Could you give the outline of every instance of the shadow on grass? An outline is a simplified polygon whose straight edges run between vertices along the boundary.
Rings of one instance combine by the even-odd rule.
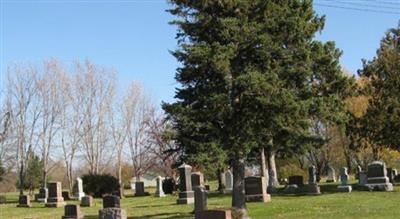
[[[176,205],[176,203],[172,203],[170,204],[154,205],[147,205],[133,206],[128,208],[145,208],[160,207],[169,206]]]
[[[193,217],[193,215],[189,214],[168,213],[162,213],[158,214],[152,214],[140,216],[131,216],[127,218],[130,219],[150,219],[162,217],[168,219],[192,219]],[[84,219],[98,219],[98,216],[96,215],[86,215],[85,214]]]
[[[194,216],[190,214],[186,214],[168,213],[159,213],[161,214],[156,214],[140,216],[136,216],[128,217],[128,219],[150,219],[162,217],[168,219],[192,219],[193,217]]]

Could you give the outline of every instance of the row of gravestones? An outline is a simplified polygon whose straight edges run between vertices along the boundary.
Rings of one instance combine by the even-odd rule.
[[[390,168],[386,168],[385,162],[378,161],[374,161],[368,165],[368,169],[366,173],[362,171],[361,167],[358,167],[357,175],[356,176],[358,180],[358,184],[361,188],[365,188],[369,190],[389,191],[393,191],[393,185],[392,183],[396,181],[396,178],[400,178],[397,174],[397,170]],[[320,194],[320,189],[317,182],[316,177],[316,170],[314,166],[309,167],[309,173],[308,192],[311,194]],[[337,187],[337,191],[342,192],[352,192],[352,186],[348,184],[349,177],[347,168],[343,167],[340,172],[340,178],[341,184]],[[289,176],[288,184],[285,189],[286,192],[293,192],[297,190],[299,186],[304,187],[303,176]],[[328,172],[328,177],[327,182],[335,182],[336,180],[334,176],[334,169],[330,169]]]

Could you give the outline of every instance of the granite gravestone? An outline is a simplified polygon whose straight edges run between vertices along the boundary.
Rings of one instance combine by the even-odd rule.
[[[341,185],[338,186],[337,189],[339,192],[351,192],[352,190],[352,186],[350,185],[348,185],[348,181],[349,177],[347,167],[344,167],[341,169],[340,176]]]
[[[93,197],[88,195],[87,195],[83,197],[82,196],[80,206],[83,207],[92,207],[93,205]]]
[[[336,178],[335,169],[333,167],[329,167],[328,170],[328,176],[326,182],[330,183],[331,182],[336,182]]]
[[[395,178],[397,174],[397,170],[392,168],[387,168],[387,175],[389,179],[389,182],[393,184],[395,182],[394,179]]]
[[[64,207],[64,216],[62,216],[62,219],[83,219],[83,216],[80,210],[80,209],[79,205],[73,205],[69,204]]]
[[[49,196],[47,199],[47,203],[44,205],[47,207],[60,207],[65,205],[65,203],[61,193],[62,191],[62,189],[61,182],[51,182],[49,183],[48,184],[48,188]]]
[[[140,182],[135,182],[135,196],[145,196],[148,194],[145,192],[144,183],[145,182],[142,182],[138,181]]]
[[[35,195],[35,201],[40,202],[46,203],[48,196],[48,189],[46,188],[40,188],[39,190],[39,194]]]
[[[111,195],[107,196],[104,196],[103,199],[103,209],[99,210],[99,219],[127,219],[127,214],[125,210],[120,208],[120,197]]]
[[[203,186],[204,184],[204,178],[202,173],[200,172],[194,172],[192,173],[191,174],[192,189],[194,190],[196,187],[200,186]]]
[[[201,212],[201,214],[200,219],[232,219],[232,214],[230,209],[216,209],[212,210],[206,210]]]
[[[156,179],[156,187],[157,185],[155,195],[157,197],[165,197],[165,196],[162,185],[162,180],[163,180],[161,176],[158,176]]]
[[[315,166],[310,166],[309,169],[309,174],[308,189],[308,193],[314,195],[319,195],[320,193],[320,188],[318,184],[317,183],[317,175]]]
[[[195,219],[200,219],[201,217],[201,213],[206,210],[207,210],[207,194],[205,190],[202,186],[197,186],[199,187],[195,187],[195,192],[194,190],[195,196],[195,207],[194,211],[195,215]]]
[[[21,195],[20,194],[18,203],[17,207],[21,207],[28,208],[32,207],[31,203],[30,202],[30,197],[27,195]]]
[[[250,177],[246,177],[245,180],[245,197],[247,202],[269,202],[271,199],[270,195],[267,192],[265,180],[266,180],[265,177],[260,177],[252,176]]]
[[[177,204],[189,204],[194,203],[194,193],[192,189],[191,180],[191,173],[192,167],[188,165],[184,164],[183,164],[179,167],[178,168],[180,177],[179,184],[179,190],[180,190],[178,195]]]
[[[74,195],[74,199],[81,200],[81,198],[85,196],[85,193],[83,191],[83,182],[81,178],[79,177],[77,177],[75,181],[75,185],[73,190]]]
[[[369,190],[388,191],[393,191],[393,187],[392,183],[390,183],[389,179],[387,176],[387,172],[385,163],[380,161],[375,161],[368,165],[367,178],[367,184],[364,186],[367,186]]]
[[[62,191],[62,196],[65,201],[70,200],[70,196],[68,191]]]
[[[300,186],[304,186],[304,180],[303,176],[297,175],[293,176],[289,176],[288,180],[288,184],[291,185],[296,185],[300,187]]]
[[[225,192],[228,192],[226,193],[232,192],[233,184],[233,175],[231,171],[229,170],[228,170],[224,173],[225,185],[224,183],[225,187]]]

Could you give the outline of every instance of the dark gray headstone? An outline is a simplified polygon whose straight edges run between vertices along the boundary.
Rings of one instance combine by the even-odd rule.
[[[245,193],[246,201],[251,202],[253,201],[258,202],[269,202],[270,200],[270,196],[267,192],[267,188],[265,188],[266,183],[265,182],[265,177],[257,177],[254,176],[250,177],[246,177],[245,180]]]
[[[144,186],[144,182],[135,182],[135,196],[144,196],[146,195]]]
[[[87,196],[82,197],[81,200],[80,206],[83,207],[92,207],[93,205],[93,197],[91,196],[85,195]]]
[[[61,182],[52,182],[48,183],[48,194],[47,203],[44,205],[47,207],[61,207],[65,205],[64,199],[62,196],[62,189]]]
[[[385,163],[384,163],[380,161],[375,161],[368,165],[367,178],[367,182],[366,186],[371,190],[392,191],[393,191],[393,185],[394,184],[390,183],[388,176],[387,178],[387,171]]]
[[[99,210],[99,219],[127,219],[127,214],[125,210],[120,208],[107,208]]]
[[[207,194],[205,190],[202,186],[199,186],[195,187],[195,211],[194,209],[195,215],[195,219],[199,219],[202,211],[207,210]]]
[[[120,198],[117,196],[112,195],[108,195],[103,197],[103,208],[120,208]]]
[[[19,197],[19,201],[17,207],[29,207],[27,208],[31,207],[30,198],[28,195],[20,195]]]
[[[62,191],[62,196],[64,199],[65,200],[70,200],[70,196],[68,191]]]
[[[62,216],[62,219],[82,219],[83,217],[80,210],[80,206],[76,205],[69,204],[64,207],[64,216]]]
[[[304,180],[303,176],[297,175],[293,176],[289,176],[288,180],[288,184],[291,185],[295,184],[295,185],[299,186],[303,186],[304,184]]]
[[[194,172],[192,173],[191,174],[191,180],[193,191],[194,189],[194,188],[198,186],[202,186],[204,183],[203,174],[200,172]]]

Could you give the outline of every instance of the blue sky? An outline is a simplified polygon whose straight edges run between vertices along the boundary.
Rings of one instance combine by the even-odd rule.
[[[178,64],[168,51],[176,48],[175,27],[167,23],[174,18],[164,11],[170,7],[164,0],[118,0],[112,1],[66,0],[0,0],[1,4],[1,40],[1,69],[4,76],[7,64],[17,61],[26,61],[39,64],[43,59],[56,58],[66,63],[76,60],[83,60],[87,58],[100,65],[116,68],[119,72],[119,87],[123,88],[129,80],[137,80],[142,82],[155,101],[173,101],[174,89],[178,84],[174,81],[175,70]],[[387,29],[396,26],[400,18],[400,0],[375,1],[360,0],[343,1],[342,7],[360,8],[364,11],[350,10],[342,8],[321,6],[325,4],[335,5],[326,0],[316,0],[315,9],[319,15],[326,14],[327,20],[324,31],[318,38],[324,41],[329,40],[336,40],[337,46],[344,51],[341,61],[342,65],[354,73],[361,67],[361,58],[369,59],[374,56],[380,40]],[[367,10],[378,10],[384,12],[376,13]]]

